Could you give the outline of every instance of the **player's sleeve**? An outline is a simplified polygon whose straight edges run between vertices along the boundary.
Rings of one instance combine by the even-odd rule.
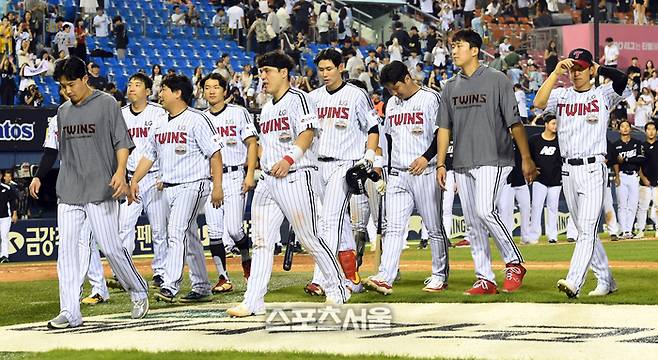
[[[58,151],[59,149],[58,133],[57,116],[53,116],[48,118],[48,125],[44,142],[43,147],[46,148],[53,149]]]
[[[289,114],[291,114],[291,118],[289,120],[294,131],[295,136],[297,136],[307,129],[318,129],[319,123],[315,103],[311,101],[307,94],[299,92],[294,93],[296,101],[291,104],[295,104],[294,108],[288,109]]]
[[[159,161],[158,156],[156,149],[156,141],[155,136],[158,126],[154,125],[149,129],[147,140],[143,144],[141,151],[142,157],[147,159],[153,162]]]
[[[440,101],[435,124],[440,128],[448,129],[452,129],[453,125],[453,121],[452,114],[450,111],[450,107],[448,101],[449,97],[449,86],[447,83],[440,96]]]
[[[208,158],[209,158],[216,152],[221,150],[224,145],[221,136],[216,130],[209,118],[201,113],[199,121],[196,122],[193,128],[193,136],[202,153]]]
[[[437,117],[438,116],[441,106],[441,97],[440,93],[434,91],[430,91],[430,92],[432,96],[432,108],[430,115],[437,114]],[[435,133],[438,129],[439,127],[436,121],[432,124],[432,132]],[[431,116],[427,118],[431,118]]]
[[[252,116],[246,109],[242,109],[243,114],[243,125],[241,128],[241,140],[244,141],[248,138],[254,136],[258,139],[258,134],[255,127]]]
[[[499,104],[505,124],[509,127],[521,121],[520,118],[517,99],[514,93],[513,87],[511,81],[503,74],[497,74],[499,86]]]
[[[602,93],[605,100],[605,104],[608,109],[615,107],[618,103],[632,95],[632,91],[631,91],[630,87],[626,86],[620,96],[614,89],[612,81],[607,83],[603,85],[599,88]]]
[[[551,91],[547,104],[544,110],[544,113],[548,113],[557,114],[556,109],[557,111],[558,100],[563,96],[565,89],[563,88],[556,88]]]
[[[116,101],[107,101],[108,105],[108,114],[110,122],[111,139],[114,149],[116,150],[125,148],[131,150],[135,148],[134,143],[128,131],[126,123],[119,105]]]
[[[379,125],[379,117],[369,96],[364,90],[358,88],[357,90],[359,94],[356,103],[356,112],[357,120],[359,123],[359,128],[365,132],[366,132],[373,127]]]

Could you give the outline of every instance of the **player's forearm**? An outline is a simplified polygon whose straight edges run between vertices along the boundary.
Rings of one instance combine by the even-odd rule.
[[[153,165],[153,161],[147,158],[143,157],[142,157],[139,162],[136,168],[132,178],[132,182],[139,182],[148,172],[152,166]]]
[[[437,134],[437,166],[445,166],[445,161],[447,156],[447,152],[450,140],[450,129],[443,128],[439,128]]]
[[[130,150],[126,148],[121,148],[116,150],[117,166],[116,173],[123,174],[125,175],[126,172],[127,162],[130,152]]]
[[[222,186],[223,168],[221,153],[220,151],[216,151],[212,156],[210,160],[210,164],[213,186]]]
[[[376,152],[377,147],[378,149],[379,139],[379,134],[378,132],[376,133],[369,133],[367,137],[367,141],[366,146],[367,149],[372,150]]]
[[[620,168],[619,164],[615,164],[613,165],[613,169],[614,171],[616,176],[618,177],[620,172]]]
[[[512,124],[511,129],[512,135],[516,143],[520,153],[523,160],[531,160],[531,155],[528,143],[527,136],[524,126],[520,123],[517,123],[513,125]]]
[[[557,74],[553,72],[548,77],[544,82],[538,91],[533,102],[534,106],[538,108],[543,109],[546,107],[552,90],[557,82],[558,78]]]
[[[247,139],[247,176],[253,175],[255,171],[257,165],[258,159],[258,151],[259,147],[256,139],[252,137],[252,138]]]
[[[303,131],[303,132],[299,134],[294,144],[294,145],[298,146],[304,153],[311,146],[314,136],[314,132],[312,129],[308,129]]]

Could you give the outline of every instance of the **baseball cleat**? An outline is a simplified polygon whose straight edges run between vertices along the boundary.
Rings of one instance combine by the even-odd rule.
[[[347,287],[351,293],[363,293],[365,290],[364,285],[361,283],[354,283],[351,281],[347,281]]]
[[[556,239],[549,239],[548,242],[550,244],[554,244],[558,243],[558,240]]]
[[[185,303],[211,302],[212,302],[212,296],[209,294],[201,294],[195,291],[190,291],[187,295],[181,298],[180,297],[180,302]]]
[[[428,239],[421,239],[418,246],[418,249],[427,249],[428,245]]]
[[[221,293],[230,292],[233,290],[233,286],[232,282],[228,279],[227,279],[222,276],[220,276],[218,281],[212,289],[212,294],[216,294]]]
[[[159,289],[162,285],[164,282],[162,276],[158,275],[154,275],[152,279],[151,285],[150,287],[154,289]]]
[[[632,239],[633,237],[633,236],[632,232],[625,232],[622,237],[624,238],[622,239]]]
[[[384,295],[389,295],[393,293],[392,286],[382,279],[383,278],[376,276],[371,276],[367,278],[365,285],[369,288],[378,292]]]
[[[447,289],[448,285],[447,283],[446,283],[437,276],[431,275],[433,276],[428,277],[424,282],[425,286],[422,290],[426,292],[441,292],[446,289]]]
[[[569,238],[566,240],[570,243],[575,243],[576,241],[577,240],[573,238]]]
[[[488,280],[484,279],[478,279],[474,284],[472,288],[468,290],[462,294],[470,296],[489,295],[493,295],[498,294],[497,285],[492,282]]]
[[[265,315],[265,310],[263,309],[255,311],[251,311],[245,304],[242,303],[238,305],[231,308],[227,309],[227,314],[232,317],[241,317],[256,316]]]
[[[570,298],[577,298],[578,296],[577,290],[566,280],[564,279],[560,279],[557,283],[557,287],[559,291],[563,292]]]
[[[503,292],[513,292],[519,289],[522,285],[523,278],[527,271],[521,264],[507,264],[505,270],[505,280],[503,286]]]
[[[616,234],[611,234],[610,236],[610,240],[613,241],[618,241],[619,239],[618,235]]]
[[[115,276],[113,276],[113,277],[106,280],[106,284],[108,288],[116,289],[118,290],[125,291],[125,290],[118,280],[119,279]]]
[[[84,298],[81,301],[82,304],[91,305],[97,305],[97,304],[105,302],[105,299],[99,294],[95,294]]]
[[[0,263],[8,263],[9,261],[8,257],[4,256],[2,257],[0,257]]]
[[[282,252],[282,245],[278,243],[276,244],[275,245],[274,252],[274,256],[280,255]]]
[[[304,288],[304,292],[310,295],[315,296],[323,296],[325,295],[324,291],[320,285],[312,282],[309,282]]]
[[[616,283],[613,279],[610,285],[608,286],[598,283],[596,288],[588,293],[588,296],[596,297],[599,296],[605,296],[613,293],[617,291],[618,289]]]
[[[251,260],[251,259],[244,261],[241,263],[245,280],[246,281],[248,280],[250,276]]]
[[[174,300],[175,296],[169,289],[163,288],[161,290],[154,295],[156,301],[161,301],[169,303],[174,303]]]
[[[644,239],[645,237],[645,236],[643,231],[639,231],[633,238],[634,239]]]
[[[470,241],[468,239],[464,239],[454,244],[453,247],[469,247],[470,245]]]
[[[149,301],[147,297],[145,297],[145,298],[137,300],[132,301],[133,305],[131,313],[131,318],[136,319],[140,319],[144,318],[147,314],[149,310]]]
[[[67,328],[72,327],[69,322],[69,321],[64,314],[60,313],[58,316],[52,319],[47,323],[47,327],[50,329],[63,329]]]

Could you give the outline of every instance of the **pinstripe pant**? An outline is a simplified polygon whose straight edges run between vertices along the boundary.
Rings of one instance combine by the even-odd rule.
[[[82,322],[79,303],[81,292],[80,266],[79,259],[79,241],[85,220],[89,221],[91,230],[101,247],[110,265],[122,286],[129,292],[133,300],[147,298],[147,284],[135,268],[130,255],[118,240],[119,216],[119,205],[117,201],[110,200],[98,203],[90,203],[82,205],[58,204],[59,247],[57,264],[59,284],[60,302],[60,310],[67,318],[72,326],[79,326]]]
[[[610,180],[604,190],[603,205],[603,212],[606,225],[606,231],[611,235],[619,235],[620,227],[619,223],[617,222],[617,218],[613,203],[612,192],[611,190],[614,185],[610,185]],[[567,227],[567,238],[576,239],[578,235],[578,231],[573,221],[573,218],[570,216],[568,220]],[[610,169],[607,170],[610,172]]]
[[[530,243],[530,235],[531,206],[529,189],[527,185],[512,187],[510,183],[503,186],[498,202],[498,209],[502,219],[510,233],[513,234],[514,226],[514,204],[515,198],[519,208],[520,218],[520,227],[521,241],[524,243]]]
[[[11,225],[11,217],[4,217],[0,219],[0,257],[8,257],[9,255],[8,251],[9,239],[9,233]]]
[[[110,295],[107,286],[104,275],[104,271],[97,244],[91,231],[90,221],[84,221],[82,230],[80,236],[79,249],[80,275],[81,287],[87,277],[92,287],[90,295],[99,294],[103,299],[108,300]]]
[[[523,263],[523,258],[513,239],[511,234],[501,219],[497,206],[501,193],[501,189],[505,185],[507,177],[513,168],[511,167],[481,166],[473,169],[456,172],[456,179],[465,220],[469,233],[469,239],[471,243],[471,252],[474,262],[476,276],[481,279],[485,279],[495,283],[495,276],[491,264],[491,252],[487,234],[491,234],[506,263]]]
[[[388,218],[386,239],[382,241],[382,257],[378,275],[384,279],[387,283],[392,284],[397,275],[402,251],[405,244],[405,239],[407,224],[415,205],[428,230],[430,247],[432,255],[432,274],[447,283],[449,273],[448,254],[449,243],[442,224],[442,193],[436,182],[436,170],[435,166],[430,166],[421,175],[415,176],[405,171],[391,170],[387,187],[386,213]]]
[[[190,277],[192,281],[192,290],[202,294],[210,294],[211,287],[205,264],[205,258],[198,232],[197,217],[200,209],[205,203],[210,191],[210,180],[201,180],[170,187],[164,189],[169,206],[169,216],[167,230],[168,238],[168,247],[165,262],[165,270],[162,288],[170,290],[174,296],[179,292],[182,281],[185,262],[187,260],[190,272]]]
[[[242,184],[244,177],[244,170],[239,170],[224,174],[222,182],[224,197],[224,204],[218,209],[213,208],[210,197],[206,202],[204,210],[208,227],[208,237],[211,239],[223,239],[224,232],[227,232],[233,243],[237,242],[243,239],[245,235],[243,227],[245,196],[242,192]]]
[[[308,168],[290,173],[285,178],[275,178],[269,175],[265,175],[263,180],[259,181],[254,194],[252,205],[252,235],[253,247],[251,271],[243,303],[252,311],[258,311],[264,308],[264,298],[272,272],[274,244],[278,238],[278,232],[284,217],[289,221],[297,238],[313,257],[315,262],[322,271],[327,298],[338,304],[346,302],[351,296],[343,285],[345,281],[342,270],[336,259],[336,251],[330,247],[320,235],[317,206],[318,196],[314,189],[314,182],[313,177],[317,176],[317,172]]]
[[[446,172],[446,185],[445,183],[446,190],[442,194],[443,198],[442,203],[442,220],[445,231],[449,240],[452,236],[453,214],[453,208],[456,188],[455,173],[452,169]]]
[[[612,274],[609,268],[607,255],[597,234],[601,211],[603,206],[603,196],[608,174],[608,170],[604,163],[598,162],[590,164],[577,166],[563,164],[562,175],[563,190],[570,214],[578,231],[575,247],[567,277],[567,281],[576,288],[578,293],[586,280],[587,269],[591,266],[600,284],[610,286],[612,279]]]
[[[365,183],[366,194],[358,195],[353,195],[350,200],[350,211],[352,222],[352,230],[356,232],[366,232],[368,223],[371,216],[374,221],[377,221],[379,214],[379,206],[380,202],[385,201],[385,197],[378,193],[374,182],[368,179]],[[386,228],[386,220],[384,215],[382,215],[382,232],[384,232]],[[388,182],[388,174],[386,168],[382,173],[385,182]],[[382,204],[382,209],[385,209],[385,204]]]
[[[649,218],[653,221],[655,226],[658,226],[658,187],[652,186],[651,187],[645,186],[640,186],[640,195],[637,214],[637,224],[640,231],[644,231],[646,227],[647,211],[650,210],[649,214]],[[649,205],[652,201],[653,203],[650,209]]]

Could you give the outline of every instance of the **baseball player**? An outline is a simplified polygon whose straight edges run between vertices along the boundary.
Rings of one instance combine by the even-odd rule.
[[[10,185],[0,181],[0,263],[5,263],[9,261],[8,244],[9,246],[9,232],[12,223],[16,223],[18,219],[17,208],[18,195],[14,189]]]
[[[532,158],[537,166],[539,173],[537,178],[532,185],[532,201],[530,242],[537,243],[542,233],[541,228],[543,208],[546,202],[547,213],[545,225],[545,232],[549,243],[557,243],[558,227],[557,228],[558,209],[561,187],[561,171],[562,163],[556,131],[557,131],[557,123],[554,114],[544,114],[544,131],[530,138],[529,143]]]
[[[616,161],[613,166],[615,173],[615,184],[617,187],[618,214],[623,238],[628,239],[633,238],[633,225],[638,208],[639,194],[639,174],[640,168],[645,159],[643,151],[643,145],[639,140],[635,139],[630,136],[631,126],[627,120],[622,120],[619,124],[620,139],[613,143],[614,153],[614,157]]]
[[[627,78],[625,74],[613,68],[598,65],[592,61],[592,55],[588,50],[579,48],[571,51],[567,59],[562,60],[540,88],[534,101],[536,107],[556,114],[560,152],[563,159],[562,176],[563,190],[570,213],[578,230],[578,234],[567,278],[558,280],[557,288],[571,298],[578,297],[585,280],[588,267],[592,267],[598,281],[596,289],[588,294],[592,296],[603,296],[617,290],[609,265],[607,256],[597,234],[597,229],[603,202],[604,187],[608,176],[604,158],[608,147],[606,135],[609,119],[608,109],[620,99],[628,96],[631,92],[627,87]],[[553,89],[559,77],[568,72],[573,86],[568,88]],[[609,78],[613,81],[597,88],[591,84],[590,79],[599,75]]]
[[[216,266],[219,277],[217,284],[213,287],[212,292],[217,293],[232,291],[233,287],[226,270],[226,248],[223,242],[224,230],[224,224],[231,242],[240,250],[244,277],[248,278],[251,265],[251,261],[249,253],[249,239],[243,229],[243,217],[245,205],[245,194],[255,187],[254,174],[257,163],[257,153],[258,147],[256,130],[251,116],[247,110],[240,106],[225,103],[225,97],[228,92],[228,86],[226,80],[219,74],[211,73],[201,81],[201,86],[204,90],[204,96],[210,106],[204,113],[211,121],[225,146],[221,149],[223,164],[223,180],[224,204],[219,208],[215,209],[209,200],[204,207],[210,242],[211,255]],[[245,161],[247,165],[246,175],[244,168]]]
[[[48,327],[57,329],[81,326],[82,322],[79,299],[80,285],[80,271],[78,242],[85,219],[90,222],[91,230],[107,258],[110,265],[123,287],[130,293],[133,304],[131,316],[135,318],[143,318],[149,310],[146,282],[136,270],[130,256],[118,240],[119,203],[115,200],[127,192],[126,164],[130,150],[134,147],[118,105],[111,96],[88,87],[85,62],[74,56],[57,63],[54,76],[60,83],[69,100],[59,107],[57,117],[59,144],[59,152],[47,148],[46,155],[52,164],[58,153],[61,159],[59,175],[57,181],[59,241],[58,258],[58,276],[60,284],[60,314],[48,322]],[[30,185],[30,194],[36,198],[40,188],[40,179],[44,174],[40,166],[39,172]]]
[[[367,279],[366,286],[386,295],[393,293],[392,285],[397,275],[401,254],[405,241],[406,226],[415,205],[428,230],[432,257],[432,273],[425,283],[424,292],[440,292],[447,288],[449,271],[448,260],[448,249],[450,245],[442,223],[442,208],[436,204],[442,204],[442,194],[435,182],[436,127],[432,120],[439,110],[440,96],[435,90],[418,86],[411,77],[405,64],[399,61],[395,61],[383,67],[379,81],[393,94],[386,107],[384,125],[384,132],[391,135],[391,165],[386,197],[387,231],[386,241],[382,242],[382,258],[378,273]]]
[[[137,166],[130,183],[129,203],[145,201],[141,196],[139,183],[145,178],[155,163],[159,163],[169,215],[167,229],[168,247],[165,260],[165,268],[162,285],[159,292],[154,295],[157,300],[171,303],[179,292],[186,260],[189,267],[192,289],[187,295],[181,298],[181,302],[203,302],[211,300],[211,285],[208,277],[202,245],[198,235],[196,219],[200,209],[210,195],[213,206],[217,209],[223,201],[222,180],[222,159],[220,151],[223,145],[220,136],[206,115],[187,106],[193,98],[193,88],[190,80],[182,75],[171,75],[163,79],[160,94],[161,104],[168,114],[162,116],[163,120],[154,123],[149,131],[148,141],[144,143],[142,157]],[[212,191],[209,179],[212,175]]]
[[[646,135],[646,142],[642,144],[645,160],[640,170],[640,177],[641,181],[639,202],[636,220],[638,231],[635,238],[640,239],[645,237],[644,231],[646,226],[647,213],[650,209],[649,216],[655,226],[658,226],[658,217],[657,213],[658,209],[658,144],[655,144],[656,140],[656,126],[654,122],[648,122],[644,127]],[[648,206],[652,203],[651,208]]]
[[[516,146],[514,146],[515,165],[507,178],[507,183],[503,186],[500,197],[497,204],[502,218],[510,233],[513,234],[514,224],[514,200],[516,199],[519,208],[520,216],[520,222],[521,244],[528,244],[537,243],[530,240],[530,219],[531,209],[530,192],[525,179],[524,179],[521,167],[521,157]]]
[[[322,206],[322,218],[325,224],[324,238],[331,249],[336,249],[340,263],[352,292],[361,292],[363,288],[357,269],[356,243],[352,232],[348,207],[351,195],[345,181],[345,175],[348,169],[356,164],[362,164],[368,172],[372,170],[379,141],[379,119],[367,92],[355,85],[342,81],[344,67],[341,53],[333,49],[326,49],[319,52],[314,61],[325,85],[311,92],[310,96],[316,105],[320,127],[316,151],[318,156],[320,181],[320,194]],[[322,289],[321,270],[316,266],[313,280],[305,288],[305,292],[313,294],[319,284]]]
[[[262,108],[259,125],[260,163],[264,178],[257,183],[252,204],[252,268],[243,302],[227,311],[230,316],[239,317],[264,314],[265,308],[264,299],[272,269],[274,243],[284,217],[289,221],[297,239],[313,257],[323,274],[324,290],[329,302],[341,304],[349,299],[350,293],[344,285],[345,279],[336,258],[336,248],[331,249],[320,235],[318,220],[318,196],[314,190],[314,179],[317,175],[316,156],[311,148],[315,131],[319,128],[317,113],[314,104],[306,93],[290,88],[289,75],[295,64],[290,57],[280,52],[269,52],[258,58],[259,72],[265,91],[273,96]]]
[[[438,150],[437,181],[445,191],[446,173],[445,163],[451,132],[453,137],[454,149],[453,163],[466,223],[469,229],[469,238],[478,281],[464,294],[471,295],[497,294],[497,286],[491,264],[491,256],[487,232],[493,236],[506,264],[503,291],[510,292],[515,291],[521,286],[526,270],[522,265],[523,259],[509,231],[502,221],[496,205],[507,177],[514,165],[512,136],[518,145],[522,160],[522,169],[525,179],[531,183],[537,171],[529,153],[525,129],[520,121],[517,105],[510,82],[503,73],[479,64],[478,60],[482,39],[478,34],[470,30],[461,30],[454,34],[452,52],[455,64],[461,68],[460,73],[447,81],[443,91],[437,121],[438,127]]]

